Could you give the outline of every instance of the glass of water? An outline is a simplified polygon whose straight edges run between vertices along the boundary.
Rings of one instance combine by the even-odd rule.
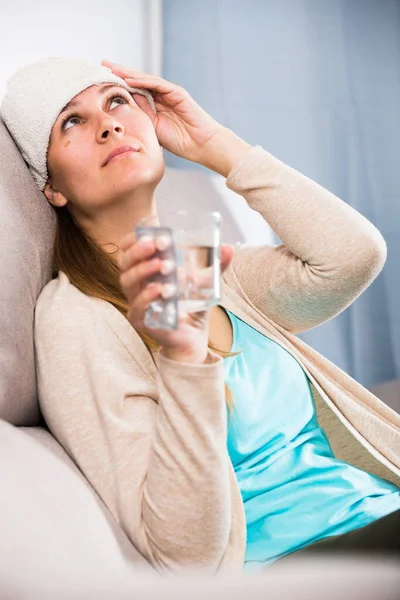
[[[174,318],[174,306],[177,313],[193,313],[206,310],[220,301],[220,234],[222,218],[219,212],[192,211],[180,210],[181,211],[163,213],[159,218],[150,216],[143,219],[138,223],[135,232],[137,237],[160,237],[170,241],[169,247],[156,253],[162,259],[173,260],[175,268],[169,275],[152,277],[150,281],[162,281],[170,286],[171,293],[170,298],[161,298],[153,302],[146,316],[145,324],[152,327],[177,328],[177,318]]]

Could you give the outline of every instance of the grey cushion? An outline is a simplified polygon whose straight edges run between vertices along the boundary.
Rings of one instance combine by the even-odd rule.
[[[0,279],[1,283],[0,292],[0,417],[16,425],[31,425],[40,422],[37,398],[34,356],[33,329],[34,308],[38,296],[43,287],[51,278],[52,247],[54,239],[56,223],[56,214],[36,185],[21,155],[2,120],[0,119]]]
[[[100,571],[116,578],[137,569],[155,572],[147,561],[136,550],[80,471],[48,431],[38,427],[16,427],[0,419],[0,475],[1,479],[0,498],[0,569],[9,576],[10,581],[19,578],[22,572],[24,576],[40,581],[55,572],[60,576],[78,581],[80,577],[91,575],[94,581]]]

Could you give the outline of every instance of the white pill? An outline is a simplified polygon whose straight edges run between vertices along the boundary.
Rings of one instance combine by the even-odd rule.
[[[156,239],[156,245],[159,250],[162,251],[166,250],[171,244],[171,240],[169,237],[165,236],[161,236]]]
[[[164,284],[161,294],[161,296],[165,299],[169,298],[175,295],[176,293],[176,285],[171,283],[166,283],[168,284]]]
[[[168,259],[163,261],[162,261],[160,269],[161,274],[166,275],[172,272],[174,268],[175,264],[173,260]]]

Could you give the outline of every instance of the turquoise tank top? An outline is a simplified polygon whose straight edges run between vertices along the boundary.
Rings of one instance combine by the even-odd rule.
[[[276,342],[261,334],[227,310],[233,329],[232,352],[243,351],[237,356],[224,358],[225,380],[234,396],[233,414],[228,413],[228,449],[238,482],[245,509],[247,536],[244,571],[259,571],[283,556],[325,537],[341,534],[365,525],[400,508],[400,489],[394,484],[335,458],[326,434],[317,421],[315,405],[308,378],[296,359]]]

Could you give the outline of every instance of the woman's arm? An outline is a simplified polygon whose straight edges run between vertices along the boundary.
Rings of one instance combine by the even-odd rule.
[[[259,310],[293,333],[298,333],[319,325],[340,313],[362,293],[379,273],[386,259],[386,243],[378,230],[358,212],[315,182],[281,162],[259,146],[251,147],[232,131],[218,123],[197,104],[186,90],[169,81],[119,65],[102,61],[130,85],[147,89],[157,94],[156,115],[142,99],[141,105],[153,122],[160,145],[176,155],[201,164],[227,177],[226,186],[243,196],[251,208],[259,212],[283,242],[280,246],[265,246],[239,249],[223,277],[231,286],[238,287]]]
[[[226,550],[231,529],[231,498],[226,443],[227,429],[225,396],[222,358],[214,354],[211,364],[182,364],[159,355],[158,386],[141,367],[133,350],[125,346],[93,303],[55,297],[52,302],[38,301],[35,312],[35,342],[40,407],[51,431],[82,471],[136,547],[157,570],[180,573],[192,567],[201,568],[212,574],[216,572]]]
[[[230,286],[241,288],[250,301],[261,311],[280,325],[293,333],[299,333],[321,324],[337,315],[350,305],[371,283],[383,268],[387,254],[386,242],[377,228],[360,213],[314,181],[277,159],[259,145],[246,150],[244,141],[227,129],[208,149],[207,158],[201,163],[223,175],[231,167],[226,180],[227,187],[244,197],[250,207],[261,214],[283,243],[279,245],[254,246],[243,244],[236,251],[230,266],[223,276]]]

